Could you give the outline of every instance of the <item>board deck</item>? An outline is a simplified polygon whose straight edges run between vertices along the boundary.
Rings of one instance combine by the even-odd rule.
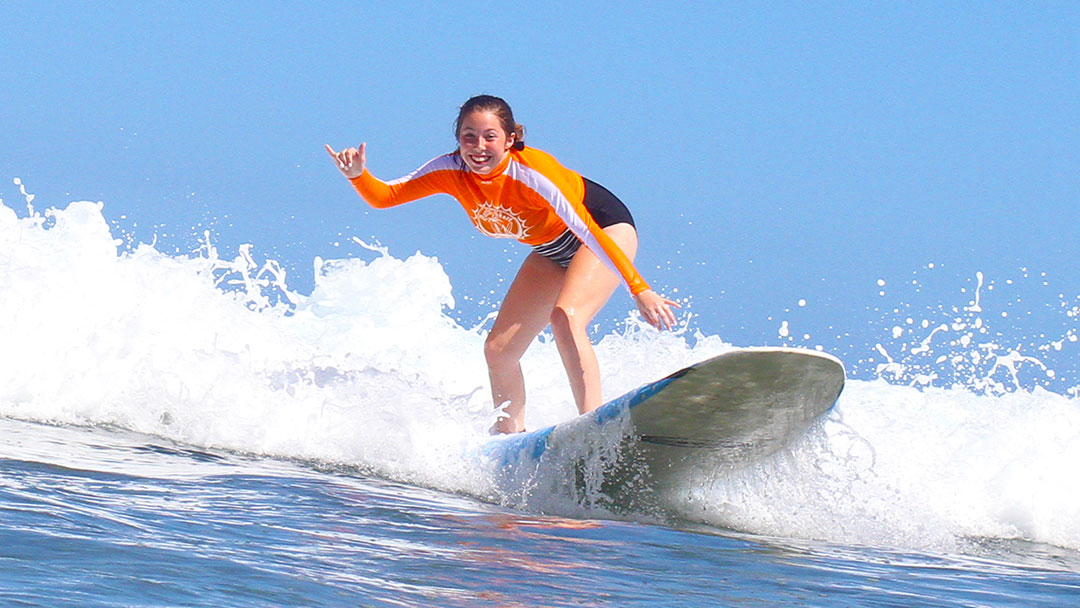
[[[634,493],[678,491],[691,482],[694,473],[708,472],[768,457],[801,436],[834,405],[844,385],[844,367],[835,357],[816,351],[776,348],[750,348],[730,351],[698,363],[616,398],[596,410],[556,425],[528,433],[489,438],[479,451],[499,471],[520,479],[520,474],[577,460],[577,485],[582,485],[581,460],[606,449],[603,491],[613,495],[625,494],[633,486]],[[619,445],[594,445],[605,440]]]

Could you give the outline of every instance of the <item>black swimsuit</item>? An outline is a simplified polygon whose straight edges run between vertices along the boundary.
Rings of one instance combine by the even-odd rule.
[[[583,204],[601,229],[615,224],[626,223],[636,227],[633,219],[627,207],[612,193],[603,186],[583,177],[585,191]],[[556,262],[563,267],[567,267],[582,243],[568,228],[564,233],[555,239],[544,244],[533,246],[533,251]]]

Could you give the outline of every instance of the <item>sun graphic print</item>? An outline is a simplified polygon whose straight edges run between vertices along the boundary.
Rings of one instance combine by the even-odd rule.
[[[473,222],[478,229],[487,236],[498,238],[510,238],[521,240],[527,237],[528,231],[524,221],[517,212],[495,204],[489,200],[477,205],[472,214]]]

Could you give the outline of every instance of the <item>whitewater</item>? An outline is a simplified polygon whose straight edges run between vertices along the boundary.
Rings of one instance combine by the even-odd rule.
[[[860,598],[859,605],[888,605],[909,593],[948,605],[1053,605],[1080,592],[1080,424],[1079,379],[1047,363],[1047,354],[1076,361],[1078,301],[1064,294],[1059,309],[1064,330],[1025,350],[987,337],[991,321],[978,300],[986,288],[981,274],[971,300],[946,312],[946,322],[900,308],[860,357],[845,362],[853,373],[831,415],[791,448],[749,466],[705,473],[674,513],[612,513],[550,478],[510,493],[496,485],[461,454],[485,435],[493,420],[482,345],[490,318],[464,325],[451,314],[456,302],[451,281],[435,258],[418,253],[403,259],[366,242],[366,257],[313,260],[315,286],[308,294],[295,291],[280,263],[259,257],[255,244],[222,253],[206,232],[197,251],[168,255],[149,243],[130,243],[106,218],[103,203],[83,201],[39,210],[23,188],[24,201],[0,203],[0,414],[5,435],[0,511],[65,516],[72,503],[16,482],[33,466],[142,476],[182,494],[179,483],[243,469],[268,493],[302,491],[309,500],[328,501],[326,488],[349,486],[367,502],[385,501],[387,514],[347,521],[370,534],[407,513],[457,514],[442,532],[466,538],[487,528],[460,529],[460,521],[492,514],[560,536],[588,523],[604,529],[598,544],[629,534],[661,535],[654,543],[697,547],[697,556],[727,551],[726,569],[761,552],[761,543],[813,560],[813,592],[799,600],[780,590],[744,591],[759,600],[842,605],[849,581],[820,582],[821,571],[847,568],[869,577],[874,567],[895,573],[947,568],[966,576],[995,571],[1002,586],[977,592],[938,581],[928,588],[899,588]],[[694,328],[689,320],[673,332],[655,332],[632,314],[596,343],[608,399],[702,359],[739,347]],[[440,581],[434,587],[461,587],[459,595],[419,591],[415,571],[404,588],[387,582],[405,573],[391,564],[369,579],[309,589],[282,604],[471,605],[484,584],[502,585],[504,594],[517,583]],[[568,419],[575,410],[553,340],[541,335],[522,361],[529,392],[528,429]],[[663,579],[660,596],[643,588],[610,604],[664,605],[660,598],[699,589],[687,580]],[[124,605],[229,604],[209,587],[199,594],[159,600],[134,590]],[[559,606],[559,583],[532,570],[529,592]],[[19,585],[44,590],[57,571],[0,580],[0,596]],[[187,524],[225,515],[226,509],[194,507],[176,512]],[[637,576],[678,563],[667,551],[629,569]],[[282,529],[324,525],[318,516],[294,512]],[[755,575],[728,573],[727,585],[751,590]],[[104,519],[127,517],[116,490],[97,489],[118,501]],[[134,566],[103,549],[101,568]],[[409,568],[438,570],[446,551]],[[600,586],[617,589],[626,581],[607,571]],[[579,581],[562,589],[579,598],[589,586]],[[400,551],[417,560],[416,548],[397,538]],[[249,540],[225,540],[240,555]],[[697,596],[697,606],[732,598]],[[37,525],[4,530],[13,539]],[[195,572],[179,575],[181,587],[198,579]],[[1051,583],[1033,590],[1031,572]],[[7,555],[7,568],[31,558]],[[263,555],[269,572],[282,560]],[[530,540],[540,552],[551,537]],[[127,546],[123,533],[105,541]]]

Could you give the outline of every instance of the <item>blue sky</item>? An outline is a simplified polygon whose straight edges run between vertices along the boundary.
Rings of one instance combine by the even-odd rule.
[[[698,328],[739,344],[775,343],[780,319],[832,350],[869,343],[893,309],[966,305],[978,271],[1002,287],[1002,306],[1025,310],[1007,320],[1017,341],[1039,331],[1061,336],[1060,301],[1079,296],[1077,216],[1080,197],[1080,4],[1071,2],[543,3],[464,8],[453,3],[381,2],[84,3],[7,2],[0,6],[0,195],[8,206],[22,208],[13,177],[21,178],[41,206],[86,199],[104,201],[106,217],[166,251],[190,252],[203,228],[210,228],[223,250],[250,241],[259,254],[284,261],[299,289],[310,284],[312,258],[370,255],[347,237],[380,241],[398,258],[419,250],[440,258],[460,300],[499,297],[526,249],[479,235],[453,201],[438,197],[389,211],[369,210],[335,171],[321,146],[368,144],[370,168],[380,177],[396,178],[455,145],[450,126],[460,102],[480,91],[504,96],[528,129],[527,141],[616,192],[631,208],[642,232],[638,268],[660,290],[691,299]],[[619,318],[632,304],[619,293],[607,314]]]

